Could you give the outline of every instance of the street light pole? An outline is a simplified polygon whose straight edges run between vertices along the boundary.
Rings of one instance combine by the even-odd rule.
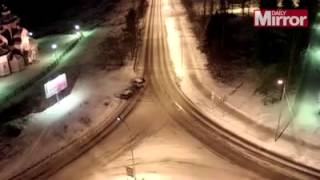
[[[132,165],[131,164],[133,171],[133,176],[134,180],[136,180],[135,171],[135,165],[134,152],[133,148],[134,147],[130,148],[131,153],[131,157]],[[124,123],[129,132],[129,136],[132,137],[132,133],[130,128],[128,124],[124,121],[120,121],[122,120],[121,117],[117,117],[117,121],[122,122]]]
[[[282,86],[281,91],[280,101],[284,98],[286,91],[286,82],[285,84],[284,80],[280,79],[278,79],[277,84],[280,86]]]
[[[79,34],[79,37],[83,37],[83,33],[82,33],[80,25],[76,24],[75,26],[74,24],[74,28],[77,34]]]
[[[57,54],[56,50],[58,47],[58,45],[57,44],[53,44],[52,43],[51,48],[54,52],[53,55],[55,60],[57,60]]]
[[[211,91],[211,96],[210,96],[212,107],[211,109],[213,110],[215,106],[213,105],[215,105],[214,102],[214,98],[215,96],[213,91]]]
[[[286,91],[286,84],[284,80],[282,79],[278,79],[277,81],[277,85],[282,86],[281,91],[280,101],[281,103],[282,99],[284,99]],[[282,114],[282,108],[280,108],[280,111],[278,119],[277,126],[275,134],[275,141],[276,141],[280,138],[281,134],[281,132],[279,136],[278,133],[280,126],[280,122]]]
[[[180,36],[181,40],[180,38],[181,46],[181,69],[183,69],[184,62],[183,61],[183,36]]]
[[[286,91],[286,84],[284,82],[282,89],[281,101],[283,99],[284,99]]]

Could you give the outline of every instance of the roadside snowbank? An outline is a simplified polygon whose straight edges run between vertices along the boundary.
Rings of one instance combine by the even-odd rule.
[[[207,61],[205,55],[201,53],[198,47],[199,43],[192,31],[192,27],[187,17],[185,9],[179,0],[168,0],[170,7],[163,7],[166,17],[166,27],[169,34],[174,32],[177,39],[177,45],[169,47],[173,66],[176,71],[179,85],[184,93],[210,118],[232,132],[260,146],[307,165],[317,168],[320,161],[318,149],[320,146],[320,142],[317,140],[319,136],[319,131],[311,131],[300,126],[293,122],[289,123],[288,127],[286,128],[290,118],[290,109],[293,99],[291,98],[281,103],[265,106],[262,104],[262,96],[254,93],[254,87],[252,82],[256,80],[253,73],[248,73],[249,75],[242,78],[242,81],[232,87],[222,84],[211,78],[210,72],[207,68]],[[275,136],[280,134],[285,128],[284,135],[275,143]],[[281,117],[279,130],[277,129],[279,117]],[[168,35],[169,46],[172,41]]]

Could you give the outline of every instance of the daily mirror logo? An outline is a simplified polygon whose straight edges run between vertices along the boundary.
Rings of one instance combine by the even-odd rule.
[[[303,28],[308,27],[308,12],[309,11],[300,9],[301,10],[292,10],[280,9],[282,10],[277,9],[273,10],[260,9],[254,11],[254,26],[257,27],[305,27]]]

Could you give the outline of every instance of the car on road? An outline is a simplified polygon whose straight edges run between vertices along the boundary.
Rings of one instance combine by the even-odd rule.
[[[131,98],[133,96],[134,92],[133,90],[129,89],[125,89],[120,95],[120,99],[124,99],[127,100]]]
[[[136,77],[138,78],[134,78],[132,81],[132,85],[138,88],[142,88],[144,86],[145,80],[145,79],[141,77]]]

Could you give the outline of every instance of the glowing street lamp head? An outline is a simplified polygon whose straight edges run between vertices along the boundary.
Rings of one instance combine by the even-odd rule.
[[[278,79],[277,82],[278,85],[283,85],[284,84],[284,80],[280,79]]]
[[[74,26],[75,30],[80,30],[80,26],[78,25],[76,25]]]
[[[32,32],[28,32],[28,34],[31,38],[33,35],[33,33]]]
[[[55,50],[55,48],[56,50],[58,46],[57,45],[57,44],[52,44],[51,47],[51,49]]]

